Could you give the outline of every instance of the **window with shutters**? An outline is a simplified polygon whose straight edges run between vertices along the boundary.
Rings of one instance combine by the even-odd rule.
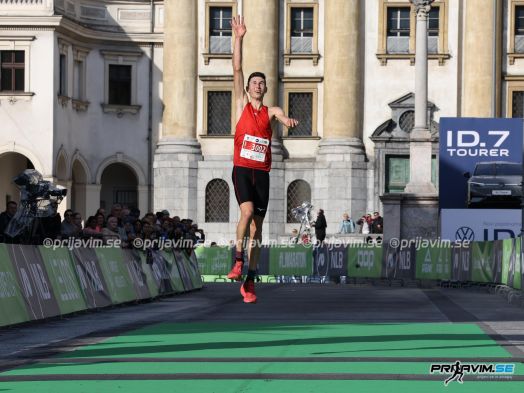
[[[205,221],[210,223],[214,222],[218,223],[223,222],[221,223],[229,222],[229,186],[226,181],[219,179],[213,179],[207,184],[205,194]]]
[[[319,55],[318,50],[318,3],[315,1],[305,3],[287,0],[286,39],[286,44],[284,56],[285,65],[290,65],[291,60],[296,59],[311,59],[314,65],[318,64]]]
[[[204,64],[208,66],[211,59],[232,59],[232,54],[233,35],[230,23],[232,16],[237,14],[237,1],[214,1],[206,0],[205,40],[203,54]]]
[[[232,96],[232,91],[207,91],[207,135],[231,135],[231,118]]]
[[[4,51],[0,51],[0,92],[4,93],[25,92],[25,51],[18,51],[6,50]]]
[[[377,57],[380,61],[382,65],[386,65],[388,60],[397,59],[409,59],[412,65],[415,63],[416,14],[415,9],[409,0],[380,0],[379,15],[379,39]],[[427,17],[428,39],[428,59],[439,59],[439,65],[443,65],[445,60],[450,58],[447,41],[448,30],[447,25],[448,0],[440,0],[432,3]]]
[[[209,49],[210,53],[232,53],[232,30],[230,24],[232,16],[232,7],[209,7],[210,16],[209,21],[210,22],[209,31]]]
[[[512,118],[524,118],[524,76],[506,76],[507,89],[508,89],[507,95],[507,99],[506,116]]]
[[[311,202],[311,188],[308,182],[300,179],[294,181],[290,183],[287,189],[287,223],[299,223],[300,221],[293,216],[292,209],[299,206],[304,202]]]
[[[524,0],[511,0],[509,7],[510,14],[509,18],[508,35],[509,47],[508,54],[510,66],[514,64],[516,58],[524,58]]]
[[[138,63],[144,52],[134,51],[127,52],[121,51],[111,51],[101,50],[100,52],[105,60],[105,74],[104,78],[105,86],[105,101],[102,105],[104,113],[116,113],[119,118],[127,114],[137,114],[141,107],[137,102],[137,71]]]
[[[208,137],[231,137],[234,133],[234,128],[236,124],[234,120],[235,108],[233,104],[234,95],[232,82],[205,80],[203,87],[203,107],[202,130],[201,136]]]
[[[317,88],[315,83],[286,83],[284,86],[284,110],[288,117],[296,119],[300,122],[297,127],[291,128],[283,127],[283,138],[317,137]]]
[[[387,10],[387,53],[409,53],[410,47],[410,6],[406,7],[389,7]]]

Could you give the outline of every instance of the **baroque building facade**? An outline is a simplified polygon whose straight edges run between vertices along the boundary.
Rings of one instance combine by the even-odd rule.
[[[116,202],[137,206],[142,211],[167,209],[174,215],[193,218],[213,239],[233,239],[238,213],[231,176],[235,111],[231,61],[230,15],[243,14],[248,30],[244,44],[244,72],[264,71],[269,85],[265,105],[277,105],[300,120],[300,127],[290,130],[274,124],[270,204],[263,235],[275,239],[298,227],[290,210],[307,199],[326,212],[329,233],[337,232],[342,213],[347,212],[356,219],[366,212],[382,209],[380,196],[402,192],[409,181],[409,138],[414,122],[415,49],[415,12],[409,0],[168,0],[164,1],[46,0],[0,0],[0,199],[19,199],[11,178],[25,168],[34,167],[47,179],[65,185],[70,191],[62,205],[89,216],[100,206],[109,207]],[[428,116],[433,148],[432,180],[438,187],[438,125],[440,117],[524,117],[524,0],[436,0],[428,14]]]

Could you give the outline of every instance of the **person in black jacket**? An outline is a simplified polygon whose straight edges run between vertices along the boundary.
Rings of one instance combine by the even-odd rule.
[[[4,233],[9,223],[15,214],[17,210],[17,203],[13,201],[9,201],[6,206],[6,210],[0,214],[0,242],[12,243],[14,239],[4,234]]]
[[[317,218],[314,224],[315,230],[315,234],[317,239],[317,243],[321,244],[324,242],[326,235],[326,231],[327,225],[323,209],[319,209],[317,216]]]

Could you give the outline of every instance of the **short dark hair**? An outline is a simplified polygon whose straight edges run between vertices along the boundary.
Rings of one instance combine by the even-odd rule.
[[[260,77],[264,79],[264,83],[266,81],[266,77],[264,73],[260,72],[254,72],[249,75],[247,83],[247,86],[249,86],[250,80],[255,77]]]

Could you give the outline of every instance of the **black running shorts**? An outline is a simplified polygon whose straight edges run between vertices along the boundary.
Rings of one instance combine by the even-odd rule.
[[[244,167],[233,166],[232,179],[234,186],[236,198],[239,205],[245,202],[253,202],[254,208],[254,215],[265,217],[269,199],[269,189],[270,185],[269,178],[269,172],[262,170],[253,169]]]

